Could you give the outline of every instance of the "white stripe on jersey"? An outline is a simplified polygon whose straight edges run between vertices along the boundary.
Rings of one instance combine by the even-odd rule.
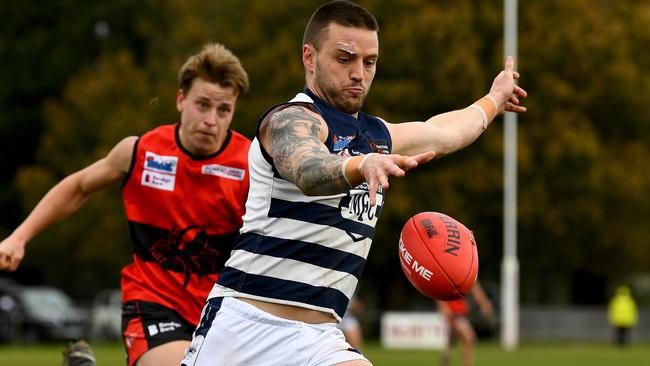
[[[356,243],[358,245],[350,246],[349,243],[350,239],[345,231],[329,226],[312,224],[312,226],[319,226],[321,229],[314,231],[298,230],[304,224],[300,221],[284,218],[270,218],[267,225],[265,235],[277,238],[292,240],[304,241],[347,252],[366,258],[371,246],[371,239],[366,238]]]
[[[351,297],[357,284],[358,280],[353,276],[348,273],[318,266],[286,258],[280,258],[258,254],[254,255],[241,250],[233,250],[231,258],[228,262],[228,266],[250,274],[268,276],[285,280],[295,281],[298,279],[303,283],[320,287],[324,286],[336,289],[344,293],[347,297]]]

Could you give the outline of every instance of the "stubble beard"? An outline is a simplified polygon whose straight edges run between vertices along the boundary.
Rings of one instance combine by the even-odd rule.
[[[341,90],[339,90],[331,78],[327,77],[325,72],[321,70],[317,61],[315,69],[315,83],[323,94],[323,98],[332,106],[348,114],[352,115],[359,112],[363,104],[365,98],[365,94],[358,98],[346,97]]]

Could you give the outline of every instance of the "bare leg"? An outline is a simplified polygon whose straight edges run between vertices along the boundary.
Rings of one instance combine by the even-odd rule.
[[[347,361],[335,364],[337,366],[373,366],[370,362],[363,360],[354,360],[352,361]]]
[[[473,328],[467,319],[463,317],[455,318],[454,326],[454,330],[458,336],[461,343],[462,350],[463,366],[472,366],[473,362],[473,351],[476,341],[476,334]]]
[[[361,329],[358,327],[352,327],[343,331],[347,342],[353,347],[359,350],[362,350],[363,342],[363,337]]]
[[[190,346],[191,342],[189,341],[173,341],[153,348],[147,351],[137,360],[136,365],[139,366],[178,366],[183,358],[186,349]]]

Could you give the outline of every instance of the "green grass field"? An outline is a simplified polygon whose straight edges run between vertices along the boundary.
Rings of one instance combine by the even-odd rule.
[[[555,343],[524,343],[515,352],[505,352],[495,343],[484,343],[478,345],[475,356],[475,365],[482,366],[650,366],[650,344],[637,344],[624,349],[618,349],[609,344]],[[61,366],[63,344],[34,346],[0,346],[0,366]],[[438,364],[439,353],[432,351],[398,350],[385,350],[375,343],[367,344],[365,352],[375,366],[434,366]],[[99,366],[125,366],[122,344],[92,344]],[[455,351],[451,366],[460,366],[459,354]]]

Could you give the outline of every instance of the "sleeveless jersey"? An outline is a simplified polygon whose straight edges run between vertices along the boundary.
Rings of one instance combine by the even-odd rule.
[[[448,306],[452,314],[458,316],[465,316],[469,314],[469,310],[467,302],[465,298],[459,298],[461,299],[452,300],[447,302],[447,306]]]
[[[353,294],[365,264],[383,202],[383,192],[378,191],[376,207],[370,207],[367,182],[344,193],[328,196],[305,196],[296,185],[279,176],[271,158],[259,142],[259,123],[258,136],[253,141],[249,155],[249,169],[251,184],[241,235],[236,241],[234,250],[209,297],[235,296],[302,307],[330,313],[340,321]],[[329,131],[325,144],[333,155],[350,156],[371,153],[390,153],[391,147],[390,135],[383,121],[376,117],[362,113],[356,118],[331,107],[308,90],[299,94],[288,104],[310,103],[327,123]],[[263,121],[272,108],[259,121]]]
[[[249,185],[247,156],[250,140],[236,132],[230,130],[221,150],[209,157],[194,157],[181,146],[178,134],[179,125],[165,125],[145,133],[136,143],[130,170],[122,186],[122,195],[134,250],[134,261],[122,270],[122,281],[123,301],[141,300],[154,302],[174,310],[191,323],[197,324],[208,294],[229,255],[241,224]]]

